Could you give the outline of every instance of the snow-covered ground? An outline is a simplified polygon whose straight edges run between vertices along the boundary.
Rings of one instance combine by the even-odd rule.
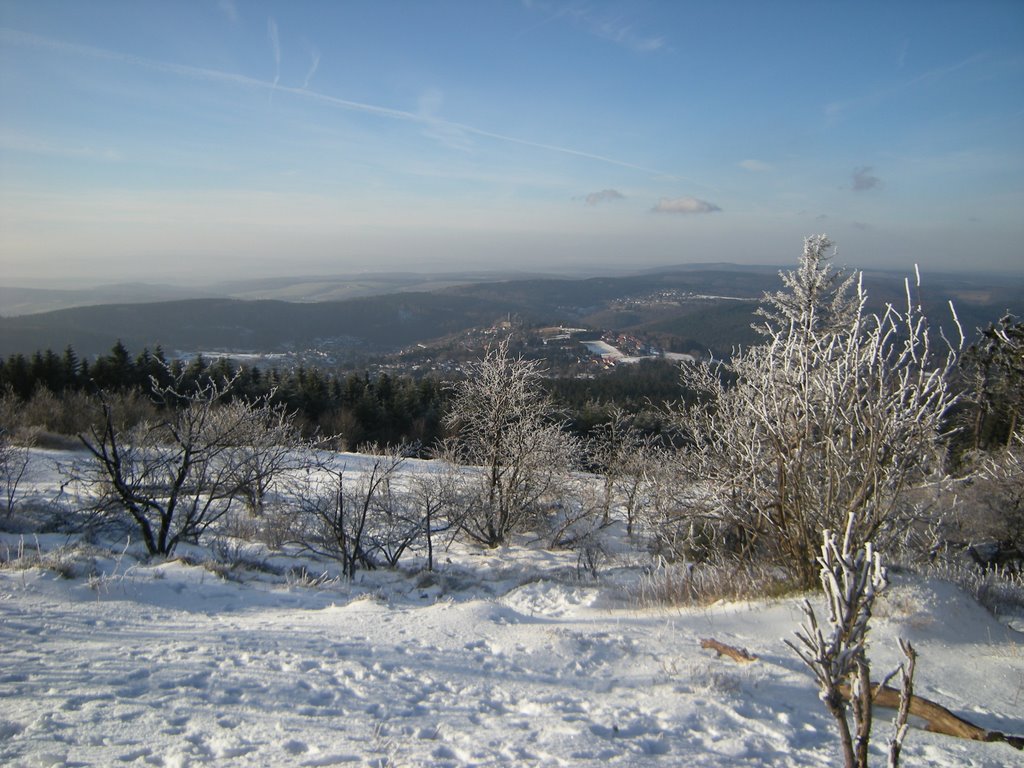
[[[623,353],[615,347],[601,340],[585,341],[581,343],[594,355],[610,359],[620,359],[624,357]]]
[[[457,547],[440,557],[437,573],[376,571],[318,584],[257,570],[236,569],[225,578],[198,564],[205,552],[183,548],[181,560],[147,563],[112,542],[100,548],[78,544],[59,571],[9,566],[0,569],[0,765],[468,766],[472,765],[659,766],[821,766],[841,763],[832,725],[808,673],[786,644],[801,618],[798,598],[697,608],[641,608],[629,598],[629,580],[639,569],[611,563],[597,582],[577,577],[574,555],[518,546],[492,552]],[[953,585],[904,575],[886,592],[871,631],[873,668],[881,675],[897,664],[897,636],[909,637],[920,652],[915,690],[986,728],[1024,734],[1024,636],[1003,625]],[[904,765],[1003,766],[1024,764],[1021,753],[1004,744],[969,742],[914,729],[904,746]],[[4,560],[27,560],[68,543],[67,537],[5,535],[0,546]],[[708,637],[748,649],[760,659],[744,667],[699,646]],[[877,762],[883,764],[888,714],[883,711],[876,723]],[[264,562],[282,572],[291,560],[264,553]]]

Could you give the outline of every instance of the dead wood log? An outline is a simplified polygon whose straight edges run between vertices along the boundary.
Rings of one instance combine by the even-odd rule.
[[[956,715],[941,705],[917,695],[912,695],[910,703],[910,714],[925,721],[925,730],[936,733],[960,738],[985,742],[1004,742],[1019,750],[1024,750],[1024,737],[1009,735],[996,731],[987,730]],[[884,708],[898,709],[900,705],[900,691],[890,686],[880,686],[872,683],[873,705]],[[845,700],[850,701],[850,686],[842,685],[838,690]]]
[[[740,663],[749,663],[757,660],[757,656],[749,653],[746,649],[742,649],[722,643],[712,638],[701,639],[701,647],[706,649],[710,648],[716,651],[718,657],[725,655]]]

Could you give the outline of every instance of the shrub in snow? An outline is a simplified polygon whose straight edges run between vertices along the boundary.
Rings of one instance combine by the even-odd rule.
[[[645,433],[635,425],[633,418],[617,405],[609,408],[608,420],[593,429],[586,445],[586,461],[599,473],[603,481],[600,508],[602,523],[607,523],[618,514],[625,520],[627,534],[631,536],[640,516],[650,497],[651,473],[667,462],[668,457],[657,436]]]
[[[390,453],[386,452],[382,460],[386,463],[395,462],[394,467],[385,473],[377,488],[369,510],[366,532],[368,549],[390,567],[396,567],[406,551],[418,545],[426,534],[426,520],[414,494],[396,480],[395,474],[407,452],[400,448]]]
[[[9,520],[19,499],[19,488],[27,473],[29,464],[29,446],[15,444],[10,438],[9,432],[4,426],[0,425],[0,512],[5,520]]]
[[[336,454],[308,452],[303,470],[292,474],[285,487],[291,507],[276,512],[280,540],[297,542],[307,550],[340,562],[344,575],[351,578],[359,569],[374,569],[380,566],[395,567],[406,553],[425,550],[428,570],[433,568],[434,552],[437,545],[447,546],[458,527],[462,472],[444,459],[433,461],[427,471],[402,471],[416,447],[406,445],[384,448],[366,446],[367,453],[348,467],[348,458]]]
[[[1024,573],[1004,568],[991,568],[982,570],[961,560],[935,563],[925,572],[955,584],[972,596],[984,607],[996,617],[1024,617]]]
[[[420,544],[426,547],[427,570],[433,571],[435,548],[439,542],[447,549],[462,525],[461,511],[465,505],[460,502],[462,490],[462,474],[456,464],[444,458],[442,450],[440,459],[434,462],[434,471],[426,473],[414,473],[409,482],[408,497],[416,509],[422,524],[422,540]]]
[[[998,548],[1004,553],[1003,563],[996,562],[992,565],[1004,565],[1020,570],[1024,567],[1024,483],[1024,432],[1018,431],[1009,446],[987,453],[977,452],[972,457],[973,478],[961,494],[965,513],[960,521],[965,538],[975,543],[987,540],[998,544]]]
[[[338,561],[344,574],[350,578],[360,569],[376,568],[383,541],[385,553],[394,552],[389,547],[404,549],[408,541],[400,542],[398,536],[416,536],[414,523],[397,518],[390,487],[393,477],[407,457],[402,449],[394,449],[374,456],[367,467],[359,471],[348,471],[345,465],[338,466],[334,456],[316,456],[299,477],[293,479],[289,490],[297,509],[294,525],[295,538],[308,550]]]
[[[804,601],[804,621],[797,633],[798,643],[786,641],[815,675],[821,699],[834,719],[839,733],[846,768],[867,768],[872,725],[873,687],[866,650],[868,627],[876,597],[886,585],[886,575],[879,556],[869,541],[854,547],[854,520],[851,515],[841,542],[832,531],[823,531],[823,541],[818,559],[820,581],[825,595],[827,610],[826,624],[822,627],[810,602]],[[895,733],[890,742],[890,767],[895,768],[906,729],[916,655],[908,642],[900,642],[909,664],[900,668],[903,704],[897,716]]]
[[[558,499],[577,456],[577,443],[562,429],[552,400],[542,387],[542,374],[537,362],[511,356],[506,341],[489,350],[483,360],[471,365],[466,379],[456,385],[447,424],[456,433],[452,443],[454,458],[461,463],[478,467],[479,471],[468,474],[461,528],[469,538],[490,547],[497,547],[507,542],[511,534],[525,530],[546,503]]]
[[[364,478],[358,483],[353,479],[347,479],[344,468],[337,468],[327,463],[304,468],[304,476],[292,482],[290,491],[295,503],[297,513],[293,520],[293,531],[298,542],[311,551],[338,561],[344,574],[351,578],[359,568],[374,568],[376,564],[366,546],[364,535],[371,505],[386,468],[379,462],[374,464],[369,478]]]
[[[101,395],[102,415],[99,425],[80,437],[93,460],[79,467],[75,479],[98,488],[100,495],[93,507],[100,518],[128,515],[150,554],[170,555],[181,541],[194,540],[228,513],[233,503],[241,499],[257,506],[271,480],[284,469],[282,445],[295,446],[299,438],[288,414],[264,398],[251,403],[238,400],[222,403],[233,383],[208,381],[187,393],[181,375],[165,386],[154,381],[152,395],[161,408],[158,419],[124,426],[112,401]]]
[[[729,601],[780,597],[791,593],[796,589],[792,579],[779,569],[758,564],[710,563],[699,564],[670,562],[661,557],[657,562],[639,581],[635,589],[636,600],[643,606],[674,605],[693,605],[706,606],[722,600]]]
[[[1024,410],[1024,323],[1008,314],[981,332],[981,338],[965,352],[963,365],[971,394],[964,412],[965,431],[970,437],[969,447],[975,450],[1012,446],[1022,427],[1021,415]]]
[[[827,236],[808,237],[797,270],[781,274],[786,290],[765,296],[759,329],[765,342],[735,354],[729,366],[700,364],[684,367],[684,383],[699,396],[697,404],[675,414],[689,445],[679,458],[687,475],[704,488],[700,514],[731,529],[735,550],[744,560],[765,557],[789,570],[808,588],[817,580],[815,551],[823,529],[842,530],[850,519],[852,541],[886,544],[910,517],[907,489],[942,473],[944,416],[956,399],[948,382],[957,356],[951,344],[933,350],[926,322],[909,294],[905,311],[889,306],[879,315],[865,312],[866,296],[858,283],[831,268]]]
[[[96,397],[85,392],[66,390],[56,395],[44,386],[39,386],[28,401],[20,404],[25,425],[31,425],[47,434],[47,442],[59,444],[87,430],[94,425],[96,412]],[[118,409],[125,420],[134,423],[154,417],[156,412],[151,402],[142,394],[132,391],[119,393],[116,397],[119,401]]]

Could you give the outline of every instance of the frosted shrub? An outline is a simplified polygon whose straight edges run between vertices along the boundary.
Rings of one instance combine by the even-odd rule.
[[[679,605],[704,606],[723,600],[763,599],[790,594],[796,590],[796,584],[780,569],[757,564],[673,563],[661,560],[640,580],[636,590],[636,599],[642,606]]]
[[[652,474],[669,462],[669,454],[661,445],[658,436],[646,434],[635,425],[634,419],[618,406],[609,408],[608,420],[594,429],[586,445],[587,463],[594,467],[602,479],[600,510],[603,524],[608,522],[617,514],[625,521],[627,535],[632,536],[640,516],[651,500]]]
[[[456,386],[447,424],[456,434],[451,444],[454,457],[458,462],[480,468],[477,472],[467,473],[462,528],[468,537],[488,547],[496,547],[506,543],[512,534],[527,529],[546,504],[559,500],[579,449],[562,427],[551,399],[544,389],[539,363],[511,356],[506,340],[488,352],[483,360],[471,365],[467,378]]]
[[[280,442],[298,438],[290,426],[290,417],[264,399],[249,403],[239,401],[223,404],[234,382],[206,382],[188,394],[181,376],[166,386],[153,382],[152,397],[163,406],[155,419],[125,424],[116,401],[101,397],[102,413],[101,423],[80,438],[93,460],[79,467],[73,480],[95,488],[99,495],[93,507],[100,518],[130,518],[149,554],[170,555],[181,541],[193,541],[227,515],[235,501],[253,502],[254,495],[263,492],[284,465],[273,457],[280,456]]]
[[[697,365],[684,367],[684,384],[698,395],[698,404],[677,413],[677,422],[690,444],[680,457],[685,475],[703,487],[702,514],[727,526],[733,538],[732,551],[744,560],[765,558],[790,570],[805,587],[817,581],[815,554],[823,529],[844,530],[849,519],[854,544],[872,540],[886,546],[913,514],[906,493],[914,486],[942,474],[944,417],[955,400],[948,381],[957,356],[949,344],[933,349],[927,325],[907,290],[907,307],[901,311],[889,305],[880,315],[866,312],[866,295],[854,278],[835,272],[829,264],[830,241],[824,236],[808,237],[797,271],[782,274],[786,290],[766,297],[761,310],[763,343],[735,354],[729,366]]]
[[[873,685],[866,650],[868,629],[876,597],[887,584],[886,575],[879,556],[870,542],[854,545],[854,520],[851,515],[841,540],[831,531],[824,531],[821,552],[817,560],[820,580],[826,600],[826,621],[822,625],[809,601],[804,601],[804,620],[797,634],[797,643],[786,641],[814,674],[819,690],[819,696],[834,719],[839,733],[846,768],[868,768],[868,755],[872,726]],[[890,767],[896,767],[905,734],[916,654],[910,644],[900,641],[909,665],[900,668],[903,706],[899,709],[894,736],[890,741]]]
[[[293,534],[302,546],[311,551],[339,562],[346,577],[352,578],[359,569],[376,569],[381,554],[393,553],[391,546],[405,548],[410,540],[400,542],[393,537],[399,534],[417,536],[416,524],[404,519],[398,520],[390,488],[393,477],[406,459],[403,449],[392,449],[374,456],[368,468],[358,471],[349,471],[345,465],[338,466],[331,456],[310,456],[311,460],[300,474],[291,480],[289,492],[296,505]]]
[[[16,504],[20,497],[19,488],[28,471],[30,457],[29,448],[24,445],[18,445],[11,441],[6,430],[0,425],[0,519],[7,521],[12,516]]]
[[[962,562],[941,562],[933,565],[926,570],[926,574],[935,576],[958,586],[977,600],[980,604],[997,617],[1010,616],[1024,616],[1024,573],[1004,568],[979,569],[974,564],[968,565]]]
[[[1024,547],[1024,432],[1018,431],[1012,437],[1008,446],[992,453],[976,455],[976,473],[971,487],[966,493],[966,498],[973,503],[971,511],[974,525],[982,530],[974,531],[1001,542],[1009,548],[1015,548],[1023,561]],[[1021,567],[1024,562],[1018,562],[1016,567]]]

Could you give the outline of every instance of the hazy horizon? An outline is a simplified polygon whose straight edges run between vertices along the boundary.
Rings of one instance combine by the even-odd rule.
[[[268,288],[278,285],[297,284],[307,281],[338,281],[383,280],[390,277],[457,283],[484,282],[529,279],[577,280],[604,277],[626,277],[655,271],[680,269],[707,270],[726,269],[741,273],[747,270],[762,270],[769,274],[792,270],[796,263],[778,263],[696,262],[668,263],[651,267],[589,268],[582,266],[574,270],[516,269],[475,270],[470,265],[464,269],[433,270],[398,269],[379,271],[370,270],[308,273],[283,273],[247,277],[236,274],[209,278],[194,274],[165,279],[116,275],[107,279],[51,276],[16,280],[0,280],[0,289],[13,289],[93,292],[134,286],[195,292],[214,291],[230,288],[236,291],[240,286],[255,289],[257,284],[266,283]],[[864,272],[870,275],[891,275],[900,286],[906,278],[914,279],[917,270],[924,281],[930,278],[963,276],[985,280],[1024,280],[1024,266],[1012,265],[1004,269],[976,269],[969,266],[923,269],[918,265],[891,267],[885,265],[867,266],[841,260],[838,256],[833,260],[837,268],[847,272]],[[396,291],[406,290],[400,286]]]
[[[626,271],[693,262],[794,264],[805,235],[826,231],[840,247],[837,262],[860,268],[1021,272],[1024,260],[1024,4],[1009,2],[945,3],[853,3],[467,2],[69,2],[0,0],[0,284],[42,287],[139,281],[180,284],[289,275],[459,271],[561,273]]]

